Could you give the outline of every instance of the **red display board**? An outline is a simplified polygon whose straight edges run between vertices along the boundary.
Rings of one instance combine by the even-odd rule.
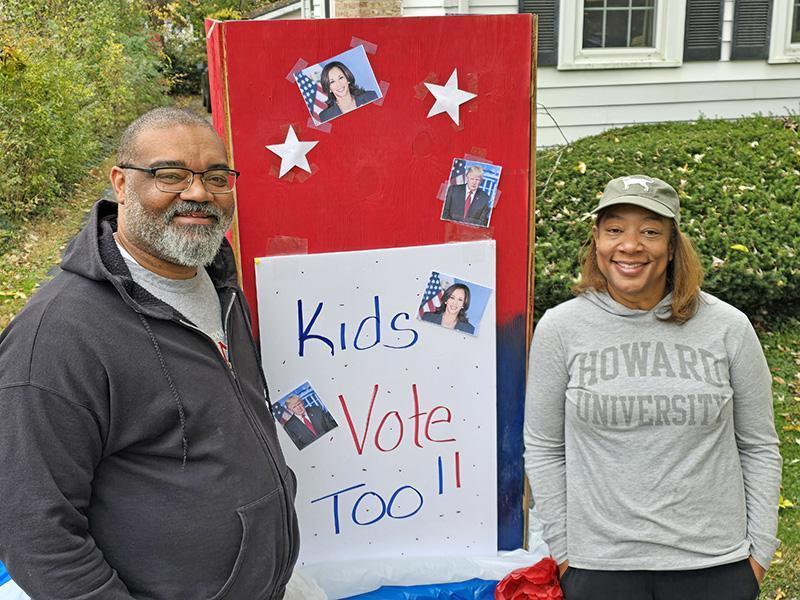
[[[498,452],[499,548],[518,548],[523,543],[523,509],[522,424],[526,355],[532,297],[532,251],[534,156],[534,79],[535,22],[532,15],[221,22],[207,23],[214,124],[227,143],[232,163],[242,174],[237,184],[238,215],[233,240],[239,259],[242,286],[255,314],[254,258],[263,256],[401,247],[490,238],[497,240]],[[316,127],[292,73],[317,63],[362,44],[384,98]],[[489,228],[473,227],[441,219],[444,193],[454,158],[466,158],[503,167]],[[445,113],[427,117],[435,99],[424,82],[444,85],[456,68],[459,88],[477,95],[460,106],[458,125]],[[319,142],[307,154],[310,174],[296,167],[279,178],[281,158],[265,147],[284,143],[290,125],[300,140]]]

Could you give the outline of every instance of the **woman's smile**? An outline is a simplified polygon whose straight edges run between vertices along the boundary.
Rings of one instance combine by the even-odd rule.
[[[672,230],[671,220],[638,206],[622,204],[613,207],[604,215],[594,228],[597,264],[600,271],[606,279],[608,292],[616,301],[630,308],[648,310],[654,307],[665,295],[667,290],[667,268],[672,258],[671,234]]]

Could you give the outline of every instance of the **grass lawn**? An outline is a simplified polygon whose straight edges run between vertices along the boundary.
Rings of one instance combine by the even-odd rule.
[[[77,191],[47,214],[31,220],[18,229],[10,242],[10,249],[0,256],[0,331],[4,328],[15,314],[21,309],[41,282],[46,279],[48,272],[59,263],[61,254],[66,244],[78,231],[92,205],[109,185],[108,174],[114,160],[110,158],[93,169],[77,187]]]
[[[772,372],[776,426],[782,443],[781,448],[784,464],[779,536],[783,543],[763,585],[762,600],[800,600],[800,318],[783,318],[757,322],[757,328]],[[90,172],[71,198],[67,198],[50,213],[24,224],[16,233],[7,252],[0,256],[0,331],[4,328],[35,291],[38,285],[58,262],[66,242],[78,231],[94,201],[99,198],[108,185],[107,174],[113,162],[111,157]]]
[[[782,540],[782,544],[764,583],[761,598],[772,600],[800,600],[800,373],[800,319],[795,318],[770,323],[767,328],[760,328],[759,335],[773,375],[773,391],[776,425],[781,441],[781,453],[784,461],[783,468],[782,496],[778,537]]]

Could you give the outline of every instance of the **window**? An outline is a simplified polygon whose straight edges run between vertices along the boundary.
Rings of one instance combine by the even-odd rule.
[[[653,36],[655,17],[655,0],[585,0],[583,16],[583,48],[636,47],[653,47]]]
[[[800,0],[774,0],[772,7],[771,32],[769,42],[768,63],[800,63]]]
[[[670,0],[560,0],[561,27],[559,32],[558,55],[558,69],[591,69],[657,67],[676,67],[682,65],[686,6],[686,1]]]

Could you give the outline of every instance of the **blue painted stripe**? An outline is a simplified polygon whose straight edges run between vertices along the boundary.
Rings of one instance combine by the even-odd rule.
[[[524,417],[526,349],[525,316],[521,315],[513,318],[510,322],[497,327],[497,429],[498,525],[498,550],[513,550],[521,547],[524,540],[523,496],[524,492],[523,438],[522,433]]]

